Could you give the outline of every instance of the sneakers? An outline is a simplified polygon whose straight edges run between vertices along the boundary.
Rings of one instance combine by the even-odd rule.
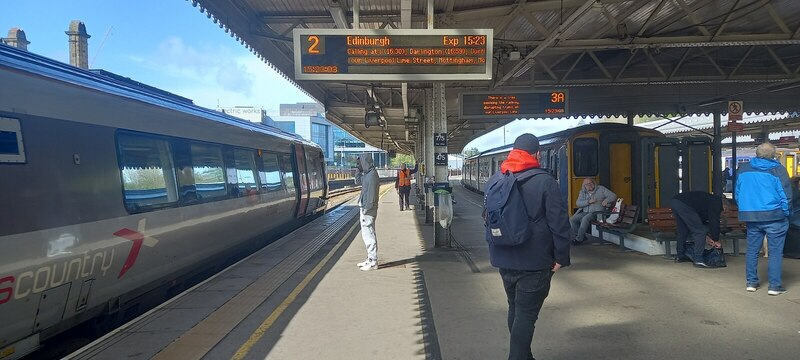
[[[691,262],[692,261],[689,257],[685,256],[677,256],[675,257],[674,258],[674,262],[679,263],[687,262]]]
[[[757,284],[748,284],[746,287],[746,291],[749,292],[755,292],[761,287]]]
[[[695,267],[700,268],[710,268],[712,267],[703,262],[695,262],[694,265]]]
[[[362,266],[361,266],[358,268],[362,271],[366,271],[377,270],[378,268],[378,266],[376,262],[368,262]]]
[[[775,296],[783,294],[787,292],[787,291],[783,286],[776,288],[770,288],[767,293],[769,294],[767,295]]]
[[[361,262],[356,264],[358,268],[365,266],[370,263],[369,259],[365,260]]]

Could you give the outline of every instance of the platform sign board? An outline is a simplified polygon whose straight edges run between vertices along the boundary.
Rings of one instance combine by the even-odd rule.
[[[492,80],[493,29],[391,29],[383,30],[361,29],[294,29],[293,34],[294,48],[295,80],[366,81],[437,81]]]
[[[435,156],[435,160],[434,165],[437,166],[447,166],[448,164],[448,153],[436,153]]]
[[[742,123],[735,123],[729,122],[727,125],[727,130],[730,132],[742,132],[744,128]]]
[[[445,133],[435,133],[434,136],[434,146],[447,146],[447,134]]]
[[[459,118],[465,120],[476,119],[497,119],[547,117],[564,117],[569,115],[569,94],[567,90],[539,90],[535,91],[507,92],[464,92],[459,95]]]
[[[729,122],[735,122],[742,119],[743,111],[743,101],[728,101],[728,118]]]

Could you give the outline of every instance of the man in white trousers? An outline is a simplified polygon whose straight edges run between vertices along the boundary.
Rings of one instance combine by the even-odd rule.
[[[375,229],[375,221],[377,216],[378,204],[379,178],[374,166],[371,154],[362,154],[358,159],[358,173],[356,176],[356,182],[361,184],[361,192],[359,200],[361,232],[366,248],[367,254],[367,259],[357,264],[361,271],[377,270],[377,241]]]

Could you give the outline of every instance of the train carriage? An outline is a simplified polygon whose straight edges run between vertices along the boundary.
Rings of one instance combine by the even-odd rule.
[[[89,319],[101,325],[103,319],[125,320],[208,276],[272,240],[276,234],[289,232],[326,208],[327,183],[321,148],[296,136],[193,105],[190,101],[114,76],[84,70],[0,44],[0,126],[0,302],[0,353],[16,358],[36,348],[41,341]]]
[[[610,123],[597,123],[578,127],[539,137],[540,143],[540,162],[542,167],[549,170],[559,182],[563,196],[572,211],[584,179],[590,178],[614,191],[618,196],[624,198],[627,203],[641,203],[640,183],[642,178],[641,157],[643,144],[642,139],[664,137],[659,131],[622,124]],[[469,189],[482,193],[488,178],[498,170],[512,148],[512,144],[485,151],[465,160],[463,184]]]

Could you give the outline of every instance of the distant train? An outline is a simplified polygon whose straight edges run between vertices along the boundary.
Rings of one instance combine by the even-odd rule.
[[[800,169],[798,169],[798,164],[800,161],[800,153],[796,150],[778,147],[777,159],[787,170],[789,178],[800,175]],[[739,149],[737,152],[737,169],[739,164],[750,161],[755,155],[755,149]],[[731,164],[732,156],[724,156],[724,162],[723,169],[727,167],[732,169]]]
[[[560,183],[563,198],[572,206],[575,204],[584,179],[589,178],[608,187],[628,203],[640,204],[642,170],[641,166],[642,140],[649,138],[664,138],[663,134],[655,130],[615,123],[599,123],[579,127],[539,137],[540,145],[540,161],[542,168],[548,169]],[[507,145],[485,151],[465,160],[462,183],[469,189],[482,193],[490,176],[500,169],[501,165],[513,146]]]
[[[0,152],[0,318],[0,358],[18,358],[38,347],[41,341],[91,319],[98,327],[115,319],[125,319],[182,290],[271,241],[279,233],[293,230],[326,208],[327,185],[323,153],[318,146],[293,135],[196,106],[184,99],[110,75],[77,68],[0,44]]]

